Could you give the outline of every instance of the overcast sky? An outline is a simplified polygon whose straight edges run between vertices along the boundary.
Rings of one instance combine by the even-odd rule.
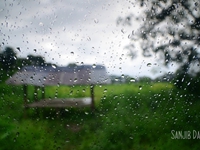
[[[46,0],[41,1],[37,0],[33,1],[21,0],[7,0],[3,1],[0,1],[0,31],[1,49],[6,46],[11,46],[14,48],[20,47],[20,51],[17,51],[17,57],[25,57],[30,54],[44,56],[46,61],[56,64],[60,66],[65,66],[70,63],[99,64],[105,65],[109,74],[118,74],[116,75],[127,74],[134,77],[145,76],[155,77],[170,70],[163,69],[163,67],[160,63],[156,63],[157,56],[154,56],[149,59],[142,57],[139,45],[135,47],[138,57],[132,60],[127,56],[129,52],[125,47],[130,41],[127,36],[132,33],[132,31],[136,32],[140,24],[139,22],[133,20],[132,26],[117,26],[116,21],[119,16],[123,17],[131,13],[135,16],[139,16],[140,12],[135,2],[111,0],[89,0],[85,1],[71,0],[58,0],[54,1]],[[150,63],[153,65],[146,65]]]

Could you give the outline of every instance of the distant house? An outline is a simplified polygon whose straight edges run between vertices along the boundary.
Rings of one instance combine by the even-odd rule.
[[[27,66],[23,68],[6,81],[7,84],[21,85],[25,84],[30,85],[40,86],[53,85],[61,84],[59,85],[80,85],[101,84],[109,84],[111,81],[108,75],[104,66],[100,65],[96,65],[95,67],[91,65],[81,65],[79,66],[69,66],[65,67],[45,66]]]

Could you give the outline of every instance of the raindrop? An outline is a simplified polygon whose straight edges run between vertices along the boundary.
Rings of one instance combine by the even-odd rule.
[[[117,78],[115,78],[115,81],[119,81],[119,79]]]
[[[20,47],[17,47],[17,49],[20,53],[21,52]]]
[[[56,67],[57,66],[53,64],[52,66],[55,70]]]
[[[35,50],[34,48],[34,52],[37,52],[36,48]]]
[[[125,77],[123,73],[121,76],[121,78],[124,78]]]
[[[89,41],[91,41],[91,38],[89,37],[86,39]]]
[[[136,81],[133,77],[132,79],[131,77],[130,82],[135,82]]]
[[[139,86],[139,90],[142,90],[142,86]]]
[[[74,78],[74,82],[77,82],[77,78]]]
[[[57,150],[60,150],[62,148],[58,147],[57,146]]]
[[[84,92],[85,92],[85,89],[81,90]]]
[[[96,64],[93,64],[92,67],[95,68],[96,68]]]
[[[43,26],[44,25],[41,21],[39,24],[39,26]]]
[[[122,28],[121,31],[124,35],[125,31],[124,28],[123,30]]]
[[[87,115],[90,113],[86,112],[84,113]]]
[[[107,89],[104,89],[104,92],[107,92]]]
[[[74,55],[74,52],[71,52],[72,55]]]
[[[94,22],[97,23],[99,22],[98,19],[94,19]]]
[[[147,67],[151,67],[152,64],[151,63],[147,63]]]
[[[19,137],[19,132],[17,132],[16,135],[16,137]]]

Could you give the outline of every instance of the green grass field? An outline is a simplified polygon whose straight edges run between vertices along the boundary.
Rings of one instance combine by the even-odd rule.
[[[200,132],[200,103],[197,97],[176,89],[171,83],[150,83],[148,84],[140,83],[108,85],[95,86],[95,98],[96,110],[93,114],[89,108],[83,109],[71,109],[73,108],[60,109],[60,114],[57,114],[57,109],[46,108],[44,109],[29,109],[26,119],[24,118],[23,99],[23,91],[22,86],[10,86],[2,83],[0,86],[0,102],[1,106],[0,113],[0,149],[31,150],[42,150],[51,149],[70,150],[74,149],[78,150],[95,149],[122,150],[161,149],[200,149],[200,139],[173,139],[172,130],[177,131],[191,131],[195,130]],[[62,86],[50,86],[46,88],[46,97],[51,98],[82,97],[86,97],[90,96],[90,88],[87,86],[76,86],[72,87]],[[33,92],[34,88],[29,85],[28,97],[30,103],[34,98]],[[39,97],[41,97],[41,93],[39,90]]]

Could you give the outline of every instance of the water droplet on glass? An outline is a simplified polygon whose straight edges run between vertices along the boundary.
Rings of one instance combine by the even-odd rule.
[[[84,113],[87,115],[90,113],[86,112]]]
[[[96,65],[94,64],[91,66],[94,68],[96,68]]]
[[[119,81],[119,79],[117,78],[115,78],[115,81]]]
[[[52,65],[52,66],[55,70],[56,66],[56,65]]]
[[[152,64],[151,63],[147,63],[147,67],[151,67]]]
[[[20,47],[17,47],[17,49],[20,53],[21,52]]]
[[[124,28],[123,30],[122,28],[121,31],[124,35],[125,31]]]
[[[142,86],[139,86],[139,90],[142,90]]]
[[[41,21],[39,24],[39,26],[43,26],[44,25]]]
[[[71,52],[72,55],[74,55],[74,52]]]
[[[76,79],[75,77],[74,82],[77,82],[77,78]]]
[[[135,82],[136,81],[133,77],[132,79],[131,77],[130,82]]]
[[[91,41],[91,38],[89,37],[86,39],[89,41]]]
[[[19,137],[19,132],[17,132],[16,135],[16,137]]]
[[[98,19],[94,19],[94,22],[97,23],[99,22]]]

